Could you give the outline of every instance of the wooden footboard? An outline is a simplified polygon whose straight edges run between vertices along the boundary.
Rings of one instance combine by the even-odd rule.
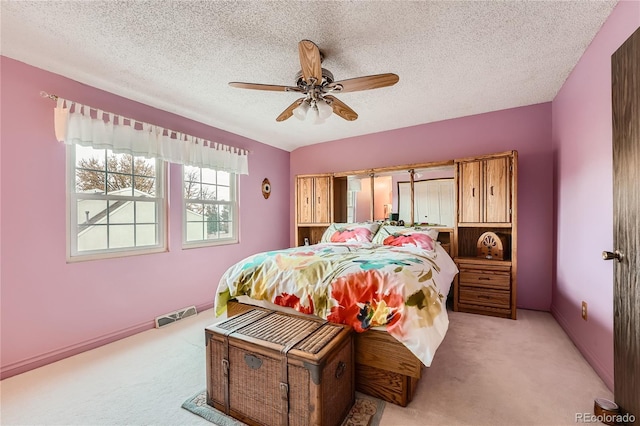
[[[364,333],[355,333],[356,390],[404,407],[411,401],[421,375],[423,364],[402,344],[383,330],[371,330]],[[227,305],[227,316],[230,317],[244,312],[251,309],[265,309],[231,300]]]

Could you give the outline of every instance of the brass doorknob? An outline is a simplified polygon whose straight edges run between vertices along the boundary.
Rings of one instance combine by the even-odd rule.
[[[621,262],[624,257],[624,255],[621,251],[617,250],[613,251],[615,252],[604,251],[602,252],[602,256],[603,260],[610,260],[615,259],[619,262]]]

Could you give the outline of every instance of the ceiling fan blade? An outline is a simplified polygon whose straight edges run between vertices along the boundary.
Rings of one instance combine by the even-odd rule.
[[[311,84],[311,79],[314,78],[318,86],[322,81],[321,55],[318,46],[310,40],[303,40],[299,42],[299,55],[302,73],[307,84]]]
[[[289,118],[293,115],[293,110],[299,106],[304,100],[306,98],[299,98],[286,108],[276,119],[276,121],[280,122],[285,120]]]
[[[333,96],[329,95],[325,95],[323,98],[330,101],[333,112],[344,119],[348,121],[353,121],[358,118],[358,114],[345,104],[341,101]]]
[[[338,93],[359,91],[391,86],[395,84],[399,81],[399,76],[392,73],[385,73],[387,74],[382,74],[360,77],[335,82],[328,86],[331,87],[336,87],[335,92]],[[339,86],[342,86],[342,89],[338,89]]]
[[[249,89],[258,90],[288,92],[301,92],[302,89],[292,86],[271,85],[239,82],[230,82],[229,85],[236,88]]]

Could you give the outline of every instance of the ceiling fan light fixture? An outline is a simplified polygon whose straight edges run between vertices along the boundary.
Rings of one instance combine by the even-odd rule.
[[[293,110],[293,115],[298,119],[302,121],[306,119],[310,106],[308,101],[306,100]]]
[[[307,116],[311,115],[312,124],[317,124],[315,125],[321,124],[325,122],[325,119],[321,116],[319,108],[318,109],[319,102],[316,102],[311,108]]]
[[[330,106],[328,102],[323,99],[319,99],[316,103],[316,105],[318,113],[320,119],[324,121],[332,115],[333,111],[332,107]]]

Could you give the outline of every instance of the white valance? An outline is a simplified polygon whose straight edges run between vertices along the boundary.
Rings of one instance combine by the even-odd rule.
[[[248,174],[248,151],[207,140],[117,115],[64,99],[58,97],[55,112],[55,131],[57,140],[66,144],[77,144],[102,149],[109,149],[115,152],[150,158],[159,158],[169,162],[232,172],[238,174]]]

